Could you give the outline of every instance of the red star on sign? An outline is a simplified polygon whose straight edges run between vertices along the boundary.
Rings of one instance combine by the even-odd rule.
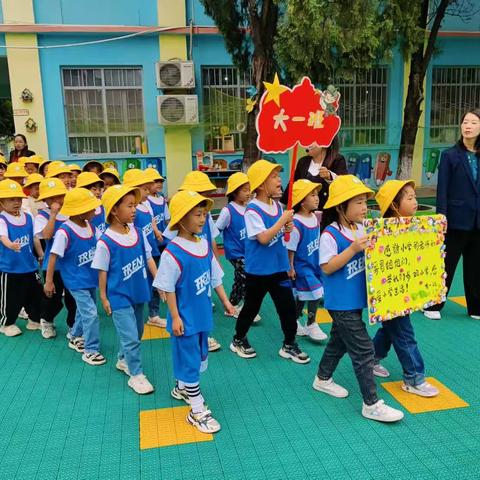
[[[333,86],[323,92],[316,90],[309,78],[304,77],[300,83],[291,89],[280,84],[276,75],[273,83],[265,83],[266,90],[260,101],[259,112],[256,119],[257,139],[257,145],[260,151],[267,153],[283,153],[298,144],[305,148],[315,144],[324,147],[328,147],[340,129],[341,119],[336,113],[338,108],[340,95]]]

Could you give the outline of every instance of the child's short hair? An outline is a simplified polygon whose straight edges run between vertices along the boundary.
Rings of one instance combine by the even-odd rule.
[[[329,225],[334,222],[338,224],[340,229],[342,229],[342,223],[341,225],[339,210],[344,214],[345,214],[347,210],[348,204],[351,199],[350,199],[338,205],[328,209],[324,209],[323,212],[321,222],[321,232]]]

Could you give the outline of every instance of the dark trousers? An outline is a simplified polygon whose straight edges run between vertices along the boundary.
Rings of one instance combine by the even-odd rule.
[[[234,268],[234,279],[229,299],[233,306],[238,306],[245,297],[246,291],[246,281],[245,262],[245,258],[238,258],[229,260]]]
[[[281,327],[284,334],[284,343],[289,345],[295,342],[296,328],[296,316],[295,301],[290,280],[286,272],[280,272],[270,275],[258,275],[246,274],[246,289],[245,302],[236,322],[236,338],[241,339],[245,337],[255,317],[259,312],[261,305],[266,294],[269,293],[273,301],[281,323]]]
[[[69,328],[73,327],[75,321],[76,309],[76,304],[74,299],[70,293],[65,287],[59,271],[55,271],[53,277],[53,281],[55,288],[55,294],[49,299],[45,294],[42,295],[41,310],[41,318],[50,323],[53,323],[55,317],[59,314],[63,307],[63,303],[64,301],[67,312],[67,324]],[[44,270],[43,274],[44,280],[46,277],[46,273]],[[62,295],[64,291],[65,293],[62,303]]]
[[[40,322],[40,305],[43,294],[43,290],[40,277],[37,272],[23,273],[8,273],[0,272],[0,325],[7,326],[15,324],[19,313],[23,306],[30,320],[36,322]]]
[[[307,304],[307,325],[312,325],[316,320],[316,315],[319,303],[320,303],[320,299],[314,300],[307,300],[309,301],[299,300],[297,297],[296,304],[296,315],[299,320],[303,315],[303,309],[306,302]]]
[[[409,315],[402,317],[398,317],[388,321],[383,322],[381,326],[378,330],[373,340],[375,351],[375,363],[386,357],[392,345],[394,348],[403,370],[403,375],[405,383],[415,386],[425,382],[425,369],[424,362],[416,341],[413,327]]]
[[[366,326],[362,319],[362,310],[348,311],[328,311],[334,321],[333,322],[329,340],[319,365],[317,376],[322,380],[327,380],[331,378],[338,365],[339,361],[346,353],[350,356],[356,377],[360,388],[364,403],[368,405],[372,405],[378,401],[377,389],[373,374],[374,358],[374,349],[372,341],[367,331]]]
[[[450,290],[456,269],[461,256],[463,256],[463,279],[468,315],[480,315],[480,283],[478,275],[480,263],[480,230],[466,231],[448,229],[445,238],[446,255],[445,262],[445,269],[447,274],[446,283],[447,289]],[[429,311],[440,311],[443,307],[445,303],[441,303],[428,308]]]

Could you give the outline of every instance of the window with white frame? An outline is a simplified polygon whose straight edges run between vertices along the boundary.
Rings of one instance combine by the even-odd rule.
[[[242,150],[244,142],[244,127],[246,123],[247,114],[245,109],[247,96],[246,89],[250,84],[250,75],[240,73],[238,68],[231,66],[211,66],[202,68],[203,117],[203,123],[205,130],[205,151],[219,150]],[[229,141],[225,142],[227,136]]]
[[[453,144],[459,139],[459,124],[462,116],[467,110],[480,106],[480,67],[476,66],[433,67],[432,74],[430,125],[430,144]]]
[[[341,94],[339,113],[342,120],[342,124],[339,134],[340,146],[347,147],[365,145],[380,145],[386,143],[387,101],[388,67],[382,66],[371,69],[363,74],[355,74],[352,80],[346,81],[338,79],[333,82]]]
[[[142,74],[142,68],[62,68],[62,74],[65,110],[70,154],[111,153],[126,153],[135,152],[136,137],[144,137],[144,124]]]

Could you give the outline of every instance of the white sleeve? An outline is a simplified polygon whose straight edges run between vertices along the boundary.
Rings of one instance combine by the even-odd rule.
[[[152,207],[150,202],[147,200],[145,203],[146,209],[147,207],[148,212],[152,217],[154,216]]]
[[[6,223],[4,219],[0,219],[0,236],[6,236],[8,239],[8,228]]]
[[[96,248],[94,256],[91,267],[97,270],[109,271],[110,258],[110,254],[109,250],[107,246],[103,240],[99,240],[96,245]]]
[[[152,259],[152,248],[149,241],[146,236],[144,232],[142,230],[142,233],[144,241],[145,248],[146,260],[149,260],[151,257]]]
[[[324,232],[320,238],[320,265],[328,263],[332,258],[338,255],[338,246],[336,241],[332,235],[328,232]]]
[[[294,225],[294,227],[290,234],[290,240],[286,243],[287,249],[291,251],[295,251],[297,250],[300,239],[300,235],[298,229]]]
[[[170,214],[167,202],[166,203],[166,199],[165,201],[164,214],[164,219],[167,224],[171,217],[170,218]]]
[[[260,215],[254,211],[250,210],[247,210],[244,216],[247,235],[248,239],[252,239],[256,238],[256,235],[265,231],[266,227]]]
[[[96,240],[99,240],[100,236],[101,238],[102,232],[97,228],[99,227],[95,227],[95,231],[94,232]]]
[[[35,218],[34,225],[34,235],[38,237],[39,238],[43,238],[43,237],[42,233],[48,222],[48,220],[42,215],[38,214]]]
[[[211,284],[213,288],[216,288],[222,284],[222,279],[224,275],[224,273],[218,261],[214,255],[212,259],[211,276]]]
[[[212,240],[214,240],[219,236],[220,232],[218,228],[216,226],[211,215],[209,213],[208,215],[208,221]]]
[[[230,223],[231,219],[230,210],[226,207],[224,207],[221,211],[218,218],[217,219],[216,226],[219,231],[223,231],[226,227],[227,228]]]
[[[177,282],[181,274],[180,268],[177,262],[166,249],[161,256],[159,267],[157,273],[153,282],[153,286],[158,289],[167,292],[175,292]]]
[[[68,243],[68,238],[65,232],[65,231],[60,229],[55,234],[51,250],[51,253],[53,253],[59,256],[59,257],[63,257]]]
[[[176,230],[173,231],[169,229],[168,225],[164,232],[163,231],[163,236],[169,240],[173,240],[178,234],[178,231]]]

